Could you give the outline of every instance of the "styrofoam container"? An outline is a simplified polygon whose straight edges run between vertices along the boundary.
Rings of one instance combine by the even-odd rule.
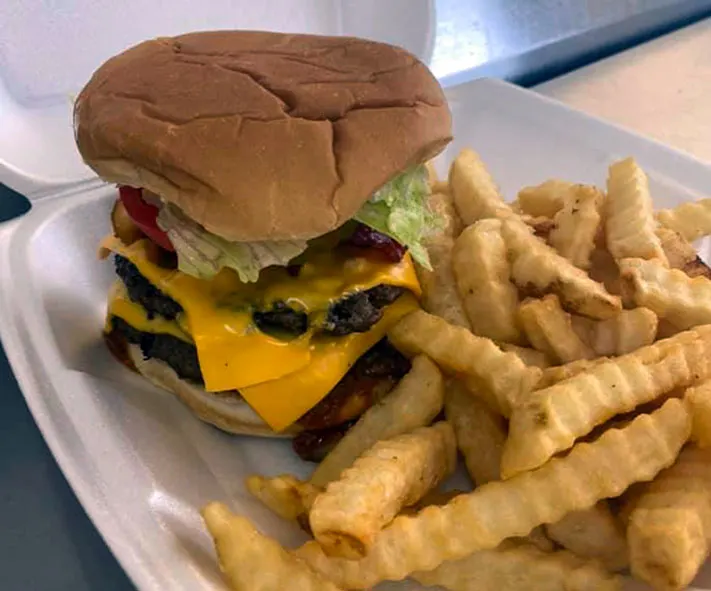
[[[153,387],[112,359],[101,338],[108,287],[113,279],[112,265],[96,258],[97,243],[109,230],[109,212],[116,190],[99,184],[69,154],[71,147],[63,131],[44,138],[57,144],[41,146],[46,168],[37,155],[11,153],[0,140],[0,179],[20,188],[29,187],[34,208],[22,218],[0,225],[0,336],[29,407],[50,448],[83,506],[134,583],[142,590],[223,589],[209,538],[202,527],[198,509],[210,500],[225,500],[237,511],[250,517],[261,530],[292,546],[303,540],[301,531],[275,517],[246,493],[242,481],[250,473],[307,475],[311,467],[295,459],[288,442],[227,435],[198,421],[171,395]],[[509,198],[522,186],[555,177],[603,185],[609,161],[633,154],[648,172],[657,207],[668,206],[706,195],[711,185],[711,169],[699,161],[510,85],[487,79],[448,89],[456,139],[441,158],[441,171],[460,147],[471,146],[479,151]],[[71,125],[70,109],[47,103],[55,115],[19,102],[15,106],[29,128],[46,116],[57,131]],[[43,142],[40,137],[17,136],[18,143]],[[414,582],[379,586],[416,590]],[[711,572],[701,577],[700,586],[711,590]],[[104,47],[110,53],[128,39]],[[42,93],[71,86],[47,86]],[[83,73],[94,67],[87,63]]]

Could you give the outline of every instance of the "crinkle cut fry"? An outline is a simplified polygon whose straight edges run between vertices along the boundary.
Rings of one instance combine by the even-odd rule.
[[[657,212],[656,218],[662,225],[675,231],[682,235],[685,239],[691,242],[711,233],[711,198],[707,198],[696,201],[688,201],[672,209],[664,209]]]
[[[508,416],[520,397],[526,397],[540,377],[541,369],[526,366],[516,354],[504,352],[491,340],[473,335],[470,331],[450,324],[439,318],[418,309],[402,319],[389,332],[389,338],[396,347],[408,355],[425,354],[446,371],[463,376],[467,376],[467,382],[487,403],[496,405],[495,410],[504,416]],[[488,398],[482,391],[490,392],[492,396]]]
[[[442,409],[444,397],[444,380],[437,366],[426,356],[417,356],[413,359],[411,370],[380,404],[370,407],[316,468],[310,479],[310,483],[317,487],[323,487],[332,481],[337,479],[343,470],[348,467],[366,450],[380,440],[387,439],[413,430],[418,427],[429,425]]]
[[[626,356],[597,365],[582,373],[548,388],[531,393],[525,403],[516,407],[511,417],[509,432],[502,458],[502,476],[506,478],[541,465],[555,454],[571,447],[576,439],[589,433],[597,426],[618,414],[632,411],[639,405],[652,401],[675,388],[686,387],[711,373],[711,333],[707,330],[681,334]]]
[[[624,530],[617,516],[613,514],[606,500],[601,500],[593,507],[582,510],[570,512],[558,522],[546,526],[547,535],[555,542],[582,558],[596,561],[612,572],[619,572],[629,567],[627,543]]]
[[[611,356],[629,354],[642,347],[650,345],[654,342],[658,329],[658,317],[654,312],[646,308],[639,307],[631,310],[623,310],[616,316],[607,320],[598,322],[593,325],[591,332],[591,344],[593,349],[598,356]]]
[[[311,529],[315,538],[330,555],[354,559],[364,556],[378,532],[396,516],[402,508],[413,505],[454,471],[456,463],[456,442],[452,427],[444,420],[430,427],[423,427],[391,439],[380,441],[358,458],[353,465],[342,472],[338,480],[331,482],[323,493],[316,497],[309,516]]]
[[[444,409],[447,422],[451,424],[455,434],[457,445],[463,457],[468,472],[477,487],[500,478],[501,453],[506,439],[506,425],[504,419],[489,409],[487,405],[469,391],[457,380],[451,379],[446,383]]]
[[[249,492],[271,510],[285,519],[296,520],[303,515],[307,515],[314,500],[322,490],[308,482],[301,481],[292,475],[286,474],[273,477],[267,477],[256,474],[248,477],[245,482],[246,487]]]
[[[662,248],[660,238],[655,234],[656,223],[653,212],[653,205],[649,190],[648,180],[646,175],[633,158],[628,158],[612,164],[609,169],[607,184],[608,194],[606,202],[606,236],[607,248],[616,260],[632,257],[636,257],[649,260],[656,259],[665,265],[669,264]]]
[[[684,397],[690,410],[692,418],[692,433],[691,438],[697,446],[704,449],[711,448],[711,380],[705,380],[686,390]]]
[[[600,499],[620,496],[632,483],[652,480],[659,471],[673,463],[690,432],[690,417],[683,403],[677,399],[666,402],[658,411],[639,416],[623,429],[610,429],[593,442],[578,444],[567,456],[553,459],[539,469],[521,474],[507,481],[494,482],[457,497],[442,507],[429,507],[412,517],[400,516],[380,533],[367,557],[357,562],[325,557],[317,544],[305,545],[296,554],[325,576],[346,588],[365,589],[385,580],[401,580],[412,572],[433,570],[446,560],[457,560],[477,551],[494,548],[507,538],[524,536],[539,524],[556,522],[569,512],[590,507]]]
[[[501,222],[495,219],[483,219],[465,229],[455,242],[452,253],[452,266],[462,304],[475,334],[500,342],[508,342],[516,344],[525,344],[517,321],[518,293],[515,286],[511,283],[506,245],[501,235]]]
[[[431,194],[429,201],[430,206],[439,216],[443,223],[443,227],[435,234],[428,237],[425,243],[432,265],[431,271],[415,263],[416,272],[422,288],[422,304],[424,309],[431,313],[443,318],[452,324],[470,328],[470,324],[460,299],[452,267],[452,251],[455,239],[461,232],[462,223],[454,207],[453,200],[451,194]]]
[[[297,589],[301,591],[339,591],[337,586],[312,570],[309,566],[285,550],[274,540],[260,533],[246,518],[231,513],[223,503],[211,502],[201,512],[208,530],[213,538],[221,569],[231,588],[235,590],[264,591],[272,591],[276,589]]]
[[[449,175],[449,182],[454,198],[455,206],[465,225],[470,225],[482,218],[505,217],[515,215],[509,206],[503,199],[497,186],[480,157],[476,152],[468,148],[461,151],[451,165]]]
[[[526,347],[522,347],[508,343],[502,343],[500,346],[503,351],[513,353],[517,355],[525,365],[537,367],[541,369],[545,369],[551,366],[550,361],[545,354],[532,348]]]
[[[457,561],[447,561],[432,571],[414,573],[411,577],[425,585],[438,585],[452,591],[521,591],[525,590],[548,591],[613,591],[621,589],[621,578],[611,574],[595,562],[585,560],[565,550],[550,552],[541,551],[532,544],[519,541],[507,540],[495,549],[477,552]]]
[[[528,339],[534,348],[545,353],[546,356],[564,364],[583,359],[590,359],[594,357],[593,351],[580,337],[573,328],[570,314],[564,311],[557,296],[551,294],[539,299],[529,299],[524,301],[518,311],[519,321]]]
[[[616,315],[622,308],[620,298],[609,294],[602,285],[594,281],[583,271],[558,254],[555,250],[533,235],[528,227],[520,219],[508,218],[502,221],[502,234],[506,242],[511,266],[511,276],[513,281],[526,295],[539,296],[549,293],[555,293],[567,311],[598,319],[605,319]]]
[[[516,202],[521,212],[536,217],[540,216],[549,218],[553,218],[557,212],[561,210],[569,197],[574,184],[569,182],[558,179],[550,179],[538,185],[525,187],[519,191]]]
[[[633,501],[634,505],[629,515],[628,536],[630,548],[631,569],[635,577],[650,584],[655,588],[673,590],[686,588],[690,584],[709,554],[709,543],[711,539],[711,451],[689,446],[683,450],[674,465],[660,474],[655,481],[646,485]]]
[[[629,294],[636,304],[650,309],[661,318],[665,318],[681,330],[699,325],[711,323],[711,280],[701,276],[692,278],[679,269],[668,269],[657,261],[650,261],[634,258],[620,261],[621,278],[623,292]]]
[[[591,255],[595,247],[596,239],[601,219],[600,211],[604,200],[604,194],[594,186],[580,185],[574,185],[563,209],[556,213],[554,220],[555,226],[551,232],[548,241],[558,252],[562,256],[569,260],[577,267],[583,269],[589,268]]]

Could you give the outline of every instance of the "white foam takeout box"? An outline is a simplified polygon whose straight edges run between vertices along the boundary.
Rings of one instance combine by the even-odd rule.
[[[157,1],[148,10],[141,0],[113,3],[106,0],[59,2],[50,13],[41,0],[0,4],[0,181],[29,196],[33,209],[23,217],[0,225],[0,336],[29,407],[50,448],[81,503],[134,583],[142,590],[223,589],[209,538],[203,528],[197,509],[212,499],[224,500],[288,546],[302,542],[303,534],[271,514],[244,491],[243,478],[251,473],[308,475],[310,467],[296,460],[287,442],[226,435],[196,420],[174,397],[147,384],[111,358],[101,338],[107,292],[113,277],[112,264],[96,260],[97,243],[109,230],[109,213],[116,190],[99,182],[80,161],[73,142],[70,101],[99,62],[142,38],[200,29],[236,27],[358,35],[400,43],[427,61],[431,50],[432,2],[407,0],[277,1],[245,9],[243,1],[215,0],[194,15],[194,3],[187,0]],[[609,161],[633,154],[648,171],[657,207],[706,196],[711,188],[711,168],[697,160],[523,90],[496,81],[482,80],[447,89],[454,118],[455,141],[441,157],[441,173],[459,148],[470,145],[479,151],[509,198],[522,186],[554,177],[603,185]],[[420,588],[413,583],[382,585],[382,588]],[[699,588],[711,588],[711,572],[706,573]]]

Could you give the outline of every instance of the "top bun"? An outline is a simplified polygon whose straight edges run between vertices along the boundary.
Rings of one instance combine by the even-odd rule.
[[[107,181],[145,188],[172,202],[211,232],[234,241],[307,239],[329,232],[347,221],[375,191],[399,173],[438,154],[451,139],[451,116],[441,88],[427,67],[408,52],[386,44],[352,38],[239,31],[215,31],[147,41],[125,51],[101,65],[78,97],[75,107],[75,129],[77,144],[85,162]]]

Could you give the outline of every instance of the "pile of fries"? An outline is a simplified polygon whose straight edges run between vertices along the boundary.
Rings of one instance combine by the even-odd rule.
[[[289,475],[249,477],[248,490],[283,518],[298,522],[313,538],[297,550],[286,550],[220,503],[210,503],[202,512],[226,579],[234,590],[297,590],[369,589],[383,581],[411,580],[455,591],[564,590],[619,590],[626,572],[660,590],[686,589],[709,554],[711,527],[711,275],[690,242],[711,233],[711,199],[669,210],[654,212],[646,174],[631,157],[611,165],[605,190],[555,179],[520,191],[514,203],[506,203],[477,153],[464,149],[452,164],[447,182],[432,179],[431,204],[447,221],[428,244],[434,271],[419,270],[425,309],[406,316],[388,335],[393,344],[412,359],[412,370],[382,403],[369,409],[305,482]],[[474,485],[472,490],[443,493],[441,485],[454,470],[460,455]]]

